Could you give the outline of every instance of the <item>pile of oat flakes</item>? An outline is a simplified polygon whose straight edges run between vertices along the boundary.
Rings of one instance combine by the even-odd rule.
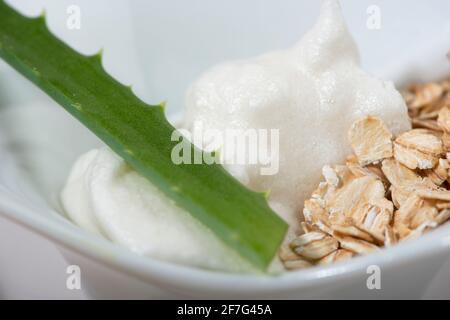
[[[416,238],[447,221],[450,217],[450,80],[441,82],[416,85],[411,86],[404,94],[412,122],[413,129],[394,137],[379,118],[369,116],[355,122],[350,129],[348,134],[354,153],[348,157],[345,165],[327,166],[323,167],[323,175],[325,179],[312,194],[311,198],[304,203],[304,220],[301,224],[304,233],[281,247],[279,255],[287,269],[298,269],[320,264],[327,264],[345,260],[360,254],[366,254],[408,239]]]

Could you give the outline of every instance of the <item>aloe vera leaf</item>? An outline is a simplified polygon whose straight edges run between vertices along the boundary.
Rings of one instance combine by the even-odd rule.
[[[270,209],[264,194],[251,191],[237,181],[218,164],[209,165],[205,164],[174,164],[171,160],[171,151],[178,141],[171,141],[171,134],[175,130],[166,119],[162,105],[150,106],[138,99],[129,88],[121,84],[105,72],[101,63],[101,55],[85,56],[76,52],[49,32],[43,16],[36,18],[28,18],[21,15],[0,0],[0,57],[39,87],[100,138],[138,172],[161,190],[179,206],[183,208],[205,225],[227,245],[233,249],[259,269],[266,270],[277,251],[287,229],[287,224]],[[194,153],[202,152],[184,139]]]

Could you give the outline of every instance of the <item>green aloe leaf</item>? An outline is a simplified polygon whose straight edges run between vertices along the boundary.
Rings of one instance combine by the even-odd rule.
[[[0,57],[45,92],[100,138],[136,170],[160,189],[179,206],[187,210],[190,214],[212,230],[220,239],[259,269],[265,270],[276,253],[288,227],[270,208],[263,194],[251,191],[237,181],[218,164],[208,165],[174,164],[171,160],[171,151],[178,141],[170,141],[174,129],[165,118],[163,105],[150,106],[138,99],[132,92],[130,88],[121,84],[105,72],[101,63],[101,55],[87,56],[78,53],[50,33],[47,28],[44,17],[30,18],[22,16],[0,0]],[[195,153],[201,152],[186,141]]]

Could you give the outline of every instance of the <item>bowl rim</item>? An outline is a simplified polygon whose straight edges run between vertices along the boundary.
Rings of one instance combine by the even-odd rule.
[[[367,266],[376,265],[386,269],[445,252],[450,252],[450,233],[446,230],[450,225],[441,226],[417,239],[405,242],[369,255],[357,257],[348,261],[333,265],[313,267],[296,271],[287,272],[280,275],[254,274],[235,274],[197,268],[173,263],[146,256],[139,255],[127,249],[86,231],[75,225],[55,211],[48,208],[34,206],[15,198],[9,192],[0,190],[0,214],[13,221],[26,227],[50,240],[57,245],[65,247],[104,265],[136,277],[140,279],[158,286],[171,288],[176,291],[193,290],[203,292],[213,291],[217,293],[227,294],[240,293],[253,293],[257,292],[269,295],[274,293],[287,292],[339,282],[343,282],[359,275],[366,274]],[[62,222],[57,219],[54,215],[60,216]]]

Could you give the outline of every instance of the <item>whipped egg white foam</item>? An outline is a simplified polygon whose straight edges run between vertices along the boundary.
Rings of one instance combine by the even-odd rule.
[[[290,224],[295,224],[304,202],[321,179],[321,169],[324,165],[342,163],[351,150],[347,138],[347,131],[355,120],[365,115],[380,116],[394,134],[410,129],[407,108],[401,96],[392,83],[382,81],[364,72],[360,67],[357,47],[346,27],[338,2],[331,0],[323,3],[320,17],[312,29],[291,49],[268,53],[252,59],[224,63],[213,68],[200,77],[188,90],[183,128],[194,132],[200,123],[203,130],[256,129],[279,129],[279,169],[276,175],[260,175],[261,166],[255,165],[225,166],[240,181],[256,191],[270,191],[270,199],[273,206],[282,210],[285,218]],[[234,152],[233,148],[224,148],[220,152]],[[233,154],[225,154],[224,158],[233,158]]]
[[[252,59],[225,63],[211,69],[192,85],[188,92],[183,127],[190,130],[199,122],[205,130],[250,129],[279,129],[279,172],[274,175],[261,175],[258,165],[225,166],[234,176],[250,188],[260,191],[270,191],[270,203],[273,209],[295,229],[299,219],[303,202],[318,182],[322,166],[343,161],[349,150],[347,131],[353,121],[366,114],[380,116],[394,134],[410,128],[406,106],[401,96],[390,82],[384,82],[369,75],[360,69],[357,48],[346,27],[337,0],[324,1],[320,17],[314,27],[291,49],[269,53]],[[188,265],[235,272],[252,271],[251,267],[233,251],[227,247],[209,230],[183,209],[179,208],[153,185],[134,171],[108,148],[92,150],[78,159],[74,166],[61,195],[62,204],[70,218],[81,227],[103,236],[140,254]],[[226,152],[234,152],[229,147]]]
[[[227,247],[208,229],[195,219],[187,212],[177,206],[153,185],[127,165],[125,161],[108,148],[93,149],[80,157],[75,164],[61,194],[61,199],[64,207],[71,219],[81,227],[126,247],[139,254],[146,255],[165,260],[218,270],[241,272],[249,271],[253,268],[236,253]]]

